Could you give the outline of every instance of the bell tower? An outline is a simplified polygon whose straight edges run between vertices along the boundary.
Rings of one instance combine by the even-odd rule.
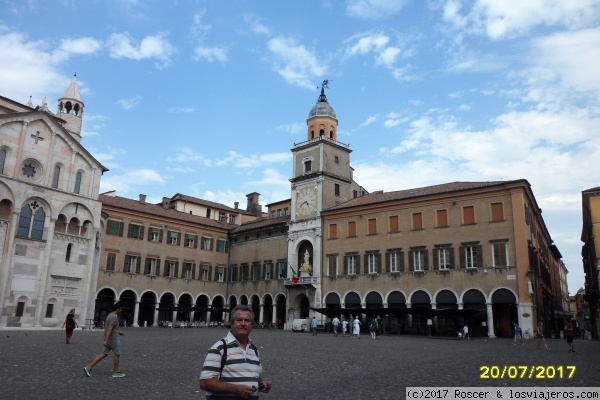
[[[73,79],[68,87],[62,96],[58,101],[57,116],[61,119],[65,121],[64,127],[76,140],[81,141],[82,115],[83,114],[84,104],[81,98],[75,74]]]

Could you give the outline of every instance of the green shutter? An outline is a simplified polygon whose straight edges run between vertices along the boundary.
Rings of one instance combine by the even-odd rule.
[[[270,274],[271,272],[271,265],[270,263],[266,265],[266,273]]]

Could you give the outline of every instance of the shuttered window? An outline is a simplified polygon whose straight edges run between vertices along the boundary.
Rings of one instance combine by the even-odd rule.
[[[419,230],[423,229],[423,224],[422,213],[413,213],[412,216],[412,229],[415,230]]]
[[[500,201],[500,203],[492,203],[491,206],[491,221],[494,222],[499,222],[504,220],[503,209],[503,205]]]
[[[436,210],[436,227],[447,227],[448,225],[448,221],[447,210],[445,209],[443,210]]]
[[[377,221],[374,217],[373,219],[368,219],[367,225],[368,227],[368,235],[373,235],[377,234]]]
[[[394,216],[390,216],[389,219],[389,232],[398,232],[399,230],[399,223],[398,216],[396,215]]]
[[[348,228],[347,237],[355,237],[357,236],[356,229],[356,221],[352,221],[348,222]]]
[[[463,224],[474,224],[475,222],[475,214],[474,207],[472,206],[467,206],[463,207]]]

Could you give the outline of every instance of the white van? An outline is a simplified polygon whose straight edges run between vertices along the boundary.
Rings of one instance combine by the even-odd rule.
[[[308,324],[306,319],[294,319],[292,325],[292,331],[295,332],[305,332],[307,329]]]

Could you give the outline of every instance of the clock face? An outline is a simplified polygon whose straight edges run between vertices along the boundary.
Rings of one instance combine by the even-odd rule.
[[[316,209],[317,198],[315,190],[311,188],[306,188],[298,191],[296,198],[296,210],[298,214],[303,215],[308,215]]]

